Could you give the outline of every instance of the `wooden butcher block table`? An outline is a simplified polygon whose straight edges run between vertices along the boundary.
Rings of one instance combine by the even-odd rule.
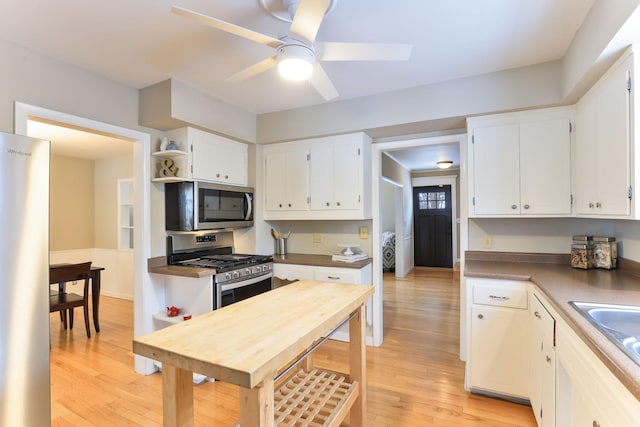
[[[135,339],[132,344],[134,353],[162,362],[163,390],[163,413],[165,426],[192,426],[194,422],[192,373],[195,372],[240,386],[240,427],[287,425],[319,425],[336,426],[350,413],[351,426],[365,426],[366,391],[365,322],[364,304],[373,293],[373,286],[307,281],[299,281]],[[310,368],[287,376],[274,387],[278,371],[289,365],[325,335],[352,314],[349,324],[350,342],[350,373],[346,375]],[[306,424],[314,418],[314,424]]]

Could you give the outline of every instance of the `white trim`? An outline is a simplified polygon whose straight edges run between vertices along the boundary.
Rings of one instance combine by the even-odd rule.
[[[448,185],[451,187],[451,213],[452,235],[452,268],[458,260],[458,248],[457,219],[456,215],[457,209],[457,184],[456,186],[457,175],[446,175],[444,176],[420,177],[412,178],[412,187],[414,187]]]
[[[134,202],[136,206],[134,217],[135,228],[134,237],[134,337],[152,331],[152,313],[147,313],[144,307],[145,296],[151,293],[152,289],[149,275],[147,271],[147,260],[150,256],[151,237],[150,222],[150,187],[151,183],[150,170],[150,134],[81,117],[15,101],[14,130],[16,134],[27,135],[28,120],[35,117],[51,120],[126,138],[134,141]],[[149,374],[156,371],[151,360],[135,355],[135,370],[140,373]]]
[[[380,215],[380,202],[379,197],[382,168],[382,152],[431,145],[449,143],[458,143],[461,150],[461,162],[462,160],[462,148],[466,149],[466,134],[454,134],[441,136],[413,139],[402,141],[381,142],[372,144],[372,243],[373,247],[372,252],[373,261],[372,270],[372,281],[375,291],[373,301],[373,346],[382,346],[384,329],[383,324],[383,300],[382,259]],[[463,238],[461,242],[461,253],[467,249],[467,239]],[[461,209],[461,231],[464,222],[466,222],[466,208],[463,214]],[[461,180],[460,186],[465,186],[460,193],[466,194],[466,184]]]

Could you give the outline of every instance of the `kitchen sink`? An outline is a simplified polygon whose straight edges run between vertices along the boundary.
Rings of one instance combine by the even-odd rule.
[[[633,306],[578,302],[573,301],[569,303],[576,309],[608,338],[629,356],[633,360],[640,366],[640,306]]]

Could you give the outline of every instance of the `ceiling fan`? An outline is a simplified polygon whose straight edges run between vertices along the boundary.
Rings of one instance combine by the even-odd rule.
[[[249,78],[277,66],[280,74],[291,80],[308,80],[326,101],[338,96],[337,90],[322,67],[317,61],[361,61],[406,60],[411,56],[412,44],[351,43],[345,42],[316,42],[315,39],[326,13],[334,7],[337,0],[282,0],[284,6],[289,13],[291,24],[287,34],[276,38],[206,15],[176,6],[172,7],[172,12],[198,22],[252,41],[275,48],[274,55],[228,77],[225,81],[236,82]],[[283,19],[273,13],[278,19]]]

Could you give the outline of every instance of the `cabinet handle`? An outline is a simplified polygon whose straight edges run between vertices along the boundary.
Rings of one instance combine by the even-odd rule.
[[[517,205],[513,204],[512,206],[511,204],[511,209],[513,210],[517,209]]]
[[[340,206],[342,204],[339,202],[337,202],[337,206]]]
[[[228,179],[230,177],[227,175],[225,175],[225,179]]]
[[[330,203],[328,202],[326,202],[326,206],[330,206]]]
[[[284,206],[281,204],[279,204],[279,207],[281,208]]]
[[[541,319],[541,316],[538,311],[535,311],[534,314],[536,318]]]
[[[478,319],[482,319],[485,317],[481,314],[478,314]]]
[[[594,208],[594,203],[592,202],[590,202],[588,206],[590,208]]]
[[[216,177],[219,178],[220,176],[219,172],[218,174],[217,172]]]
[[[596,208],[601,208],[602,206],[603,205],[599,202],[596,203]]]
[[[546,359],[547,363],[551,363],[551,359],[547,354]]]
[[[328,279],[333,280],[339,280],[342,279],[338,276],[327,276]]]
[[[592,427],[601,427],[600,424],[601,423],[599,423],[595,420],[593,420],[592,425]]]
[[[494,300],[498,300],[505,301],[510,299],[509,297],[503,296],[493,295],[489,295],[489,298]]]
[[[530,207],[530,205],[526,204],[524,205],[524,209],[529,209]]]
[[[292,206],[290,202],[288,205],[288,207],[291,207]]]

